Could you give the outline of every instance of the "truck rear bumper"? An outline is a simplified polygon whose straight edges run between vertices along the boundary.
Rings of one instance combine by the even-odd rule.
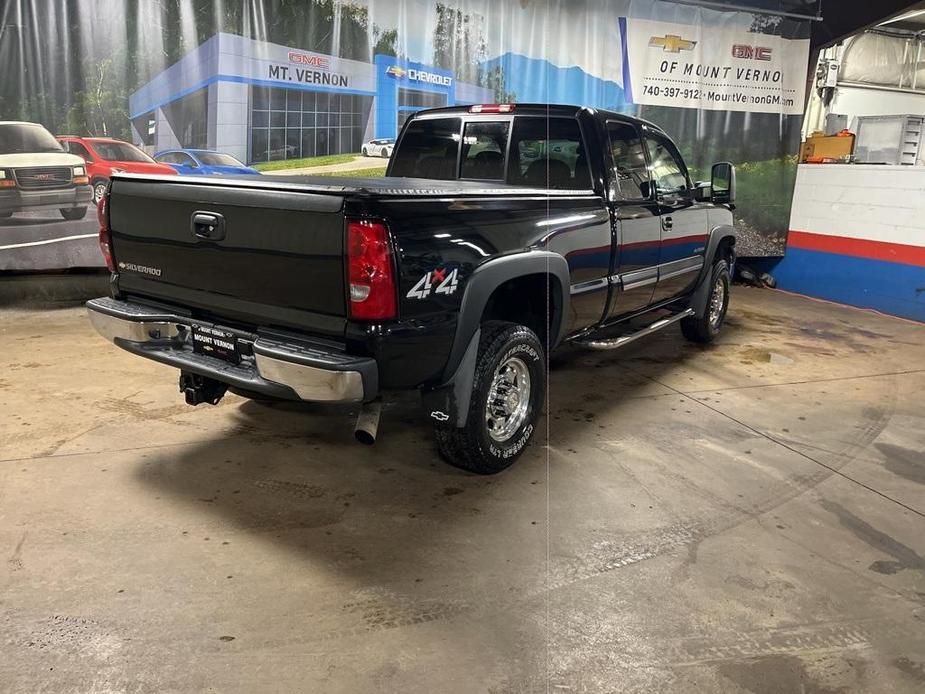
[[[168,313],[141,304],[100,297],[87,303],[88,314],[92,324],[100,334],[117,345],[135,354],[242,389],[284,399],[334,403],[364,402],[372,400],[378,395],[378,368],[374,359],[349,355],[328,344],[276,335],[254,335],[237,332],[242,354],[239,362],[235,363],[193,351],[190,333],[193,325],[232,330],[185,316]]]

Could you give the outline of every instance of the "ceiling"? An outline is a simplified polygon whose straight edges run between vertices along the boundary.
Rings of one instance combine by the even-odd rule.
[[[823,20],[812,24],[812,45],[814,49],[823,48],[836,43],[859,31],[879,25],[885,21],[908,13],[913,10],[925,9],[925,2],[905,0],[878,0],[874,2],[867,0],[822,0],[822,10]],[[903,21],[911,26],[917,26],[912,31],[925,30],[925,13]],[[894,29],[903,28],[904,23],[893,23],[886,26]]]

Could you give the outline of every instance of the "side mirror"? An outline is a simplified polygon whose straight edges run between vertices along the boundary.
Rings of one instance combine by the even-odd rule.
[[[713,200],[712,186],[711,182],[705,182],[699,181],[695,183],[694,190],[694,199],[698,202],[712,202]]]
[[[711,174],[712,202],[716,204],[730,204],[734,202],[736,197],[736,179],[735,168],[730,162],[722,162],[713,164]]]

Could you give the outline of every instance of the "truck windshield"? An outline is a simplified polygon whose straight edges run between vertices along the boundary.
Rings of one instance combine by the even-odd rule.
[[[456,178],[456,165],[460,141],[460,128],[461,122],[459,118],[421,119],[411,121],[404,133],[392,163],[391,175],[401,177],[413,177],[444,180],[452,180]]]
[[[119,142],[109,142],[97,141],[93,143],[93,148],[101,159],[109,161],[136,162],[141,162],[154,163],[154,160],[142,151],[130,144]]]
[[[43,127],[37,124],[2,124],[0,128],[0,154],[26,153],[59,152],[65,151],[54,137]]]

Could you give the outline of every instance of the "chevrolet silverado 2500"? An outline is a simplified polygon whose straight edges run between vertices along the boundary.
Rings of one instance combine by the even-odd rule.
[[[111,296],[88,302],[89,316],[99,332],[127,351],[180,369],[180,388],[189,403],[217,403],[227,389],[248,397],[359,403],[368,415],[384,392],[412,389],[422,392],[423,413],[434,423],[439,451],[451,463],[479,473],[494,473],[510,465],[530,441],[543,405],[548,354],[565,343],[609,350],[677,323],[688,340],[707,343],[720,331],[728,305],[735,239],[732,224],[735,172],[727,162],[713,165],[711,182],[694,184],[675,145],[658,126],[619,114],[579,107],[517,104],[443,108],[417,113],[405,124],[384,178],[261,177],[257,178],[181,178],[115,174],[99,211],[101,248],[112,272]]]

